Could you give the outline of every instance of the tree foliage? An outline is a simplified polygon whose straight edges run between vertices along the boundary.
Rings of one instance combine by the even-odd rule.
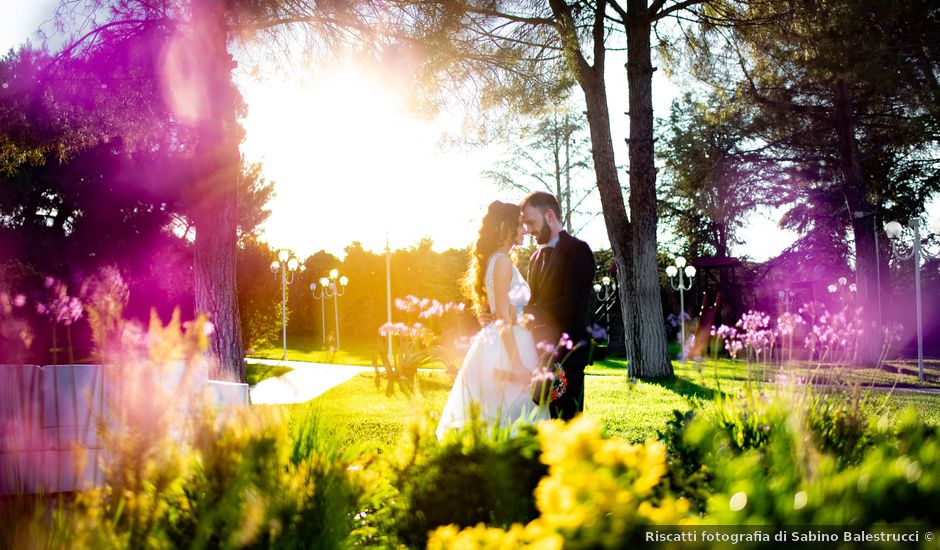
[[[739,109],[749,111],[755,123],[750,135],[762,157],[797,168],[801,176],[791,179],[792,207],[781,223],[791,228],[812,228],[793,249],[814,250],[815,258],[849,256],[856,266],[859,300],[870,313],[878,299],[878,266],[874,235],[887,215],[904,219],[922,213],[925,200],[940,187],[935,146],[935,109],[924,101],[932,79],[940,72],[940,60],[927,45],[940,29],[936,4],[915,0],[886,4],[859,3],[848,0],[791,1],[787,2],[723,2],[698,13],[706,23],[684,34],[694,53],[692,68],[721,91],[731,90]],[[875,362],[879,351],[873,344],[861,352],[861,362]],[[880,334],[877,315],[868,329]],[[809,260],[790,253],[790,258],[809,266]],[[829,244],[836,248],[827,252],[817,250]],[[837,266],[828,266],[830,276]],[[878,342],[874,336],[864,342]],[[894,198],[886,193],[893,187]]]
[[[104,264],[118,266],[131,289],[127,314],[147,320],[153,307],[166,319],[179,306],[187,317],[193,316],[192,226],[190,184],[192,180],[193,134],[176,122],[151,80],[135,76],[153,61],[147,34],[116,43],[117,53],[103,48],[91,56],[62,60],[27,47],[0,60],[0,78],[9,85],[0,89],[0,157],[3,161],[0,177],[0,264],[14,261],[29,266],[34,278],[53,276],[72,283],[74,293],[82,281]],[[273,183],[262,178],[260,165],[244,166],[236,185],[241,199],[236,224],[241,235],[252,235],[269,213],[264,208],[273,191]],[[38,339],[33,360],[42,362],[47,345]]]
[[[568,106],[556,104],[532,122],[523,126],[515,138],[509,141],[509,156],[497,162],[494,168],[485,172],[486,177],[502,188],[525,194],[534,191],[547,191],[558,198],[562,212],[562,225],[570,233],[576,235],[581,228],[599,213],[589,211],[590,203],[584,203],[596,195],[596,188],[586,171],[591,171],[590,142],[585,134],[586,120],[584,116],[575,112]]]
[[[748,150],[752,122],[748,112],[726,106],[717,93],[697,100],[689,93],[680,100],[674,101],[668,121],[660,130],[666,142],[660,154],[665,164],[665,177],[660,183],[660,214],[688,256],[695,257],[710,255],[722,257],[730,256],[735,245],[745,244],[740,231],[746,226],[747,216],[761,206],[776,206],[787,200],[786,183],[792,176],[786,169]]]

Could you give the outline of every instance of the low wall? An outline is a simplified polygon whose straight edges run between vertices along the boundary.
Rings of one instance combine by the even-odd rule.
[[[112,390],[105,375],[108,365],[0,365],[0,495],[70,492],[99,485],[103,480],[100,464],[105,452],[98,438],[96,423],[108,421],[108,403],[114,402],[109,394]],[[208,381],[204,390],[223,411],[249,405],[248,385],[229,382]],[[165,379],[168,384],[179,383],[185,365],[180,362],[180,368]],[[198,373],[197,379],[206,380],[207,376]]]

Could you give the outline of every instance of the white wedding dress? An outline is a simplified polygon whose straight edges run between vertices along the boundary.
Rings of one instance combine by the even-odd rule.
[[[498,424],[504,427],[511,427],[514,434],[517,421],[532,422],[551,418],[547,405],[539,406],[531,400],[529,384],[507,379],[511,369],[510,358],[494,321],[483,328],[473,339],[449,395],[436,431],[437,439],[442,439],[449,429],[459,428],[470,421],[472,404],[476,404],[481,419],[489,426]],[[533,371],[537,364],[537,352],[532,333],[521,326],[513,325],[513,332],[521,361],[527,370]],[[513,264],[509,300],[518,316],[529,299],[529,288],[518,269]],[[496,257],[506,254],[496,253],[489,258],[485,278],[486,292],[491,314],[495,312],[494,285],[493,276]]]

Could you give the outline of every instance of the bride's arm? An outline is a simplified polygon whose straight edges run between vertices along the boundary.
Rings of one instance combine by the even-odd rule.
[[[494,273],[494,319],[501,321],[499,333],[509,355],[511,364],[512,376],[522,380],[528,381],[532,374],[525,368],[520,358],[513,330],[514,320],[512,316],[513,309],[509,300],[509,295],[512,278],[512,267],[509,258],[505,256],[500,256],[495,260]]]

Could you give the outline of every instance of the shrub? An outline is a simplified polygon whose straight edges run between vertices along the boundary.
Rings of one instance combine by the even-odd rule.
[[[429,532],[442,525],[472,526],[481,523],[503,527],[533,519],[536,515],[533,491],[548,468],[539,461],[540,452],[534,429],[528,426],[520,427],[517,437],[509,437],[508,430],[488,429],[480,422],[474,422],[461,430],[453,430],[439,443],[428,425],[414,424],[411,428],[408,440],[388,466],[391,485],[396,493],[394,506],[389,514],[393,531],[400,541],[412,547],[425,546]]]
[[[705,517],[709,523],[723,525],[748,524],[776,525],[851,525],[859,529],[878,524],[907,523],[935,524],[940,518],[937,508],[940,499],[940,441],[935,427],[925,426],[911,410],[894,429],[875,422],[873,408],[856,393],[824,395],[782,390],[759,395],[751,391],[735,400],[719,399],[713,406],[696,412],[687,422],[675,423],[667,437],[673,439],[676,455],[698,464],[684,464],[681,471],[707,473],[707,484],[692,484],[692,488],[710,490]],[[690,488],[679,485],[683,493]]]
[[[871,403],[860,395],[860,390],[857,386],[850,394],[836,393],[832,395],[813,395],[810,399],[806,417],[807,427],[812,435],[815,445],[822,451],[834,455],[838,460],[853,464],[861,458],[862,454],[876,439],[876,429],[874,420],[877,416]]]
[[[657,441],[635,446],[620,440],[603,438],[596,419],[583,415],[568,424],[559,421],[545,422],[538,426],[538,438],[542,451],[542,460],[549,468],[549,474],[541,480],[535,492],[539,517],[525,525],[513,525],[508,530],[489,528],[482,526],[461,530],[448,526],[437,529],[430,538],[428,548],[443,548],[459,545],[465,548],[498,548],[521,547],[546,548],[577,548],[620,548],[642,543],[642,527],[655,524],[677,525],[695,523],[688,500],[663,493],[660,489],[667,473],[665,446]]]

